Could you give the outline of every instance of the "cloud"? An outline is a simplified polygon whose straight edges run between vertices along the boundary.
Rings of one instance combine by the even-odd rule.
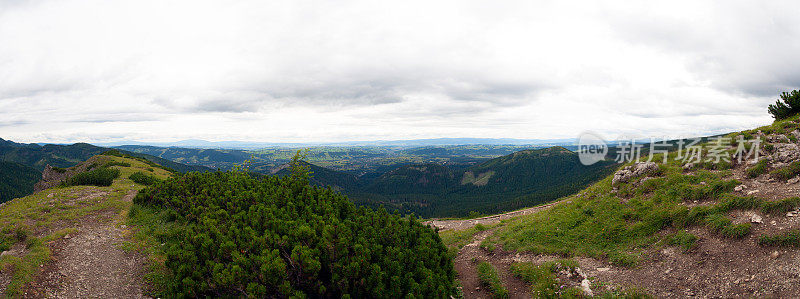
[[[408,1],[404,2],[346,1],[331,3],[312,1],[272,2],[160,1],[44,0],[40,1],[0,1],[0,135],[23,141],[69,141],[122,136],[147,140],[170,140],[191,138],[275,141],[314,141],[343,139],[457,137],[571,138],[584,130],[711,133],[770,122],[764,108],[779,92],[800,87],[800,61],[794,58],[800,50],[800,5],[789,1],[752,2],[676,1],[663,2],[511,1],[489,4],[479,1]]]

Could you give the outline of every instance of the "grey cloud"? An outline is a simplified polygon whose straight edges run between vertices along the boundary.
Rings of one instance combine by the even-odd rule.
[[[796,17],[800,10],[792,1],[778,1],[758,2],[757,8],[746,2],[717,2],[701,11],[696,11],[682,15],[661,15],[656,12],[628,12],[608,11],[608,22],[614,33],[633,44],[646,46],[684,56],[687,68],[696,73],[699,79],[710,81],[716,89],[730,93],[740,93],[753,96],[775,96],[779,91],[800,87],[800,61],[796,59],[800,49],[800,20]]]

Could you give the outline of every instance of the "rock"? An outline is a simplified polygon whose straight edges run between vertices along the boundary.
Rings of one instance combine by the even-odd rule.
[[[8,255],[10,255],[10,251],[2,251],[4,252],[0,253],[0,257]]]
[[[638,177],[643,175],[647,175],[655,171],[659,168],[655,162],[639,162],[632,165],[624,168],[616,172],[612,180],[612,185],[617,185],[628,181],[632,178]]]
[[[702,185],[706,185],[708,184],[704,181],[702,181],[698,184]]]
[[[743,184],[741,185],[739,185],[734,188],[734,191],[740,192],[747,188],[747,186]]]
[[[800,182],[800,176],[797,176],[793,178],[788,180],[787,183],[790,184],[794,184]]]
[[[583,279],[581,283],[581,288],[585,294],[589,297],[593,297],[594,296],[590,286],[591,286],[591,282],[587,279]]]
[[[54,194],[53,193],[49,193],[47,196],[48,198],[52,198]]]
[[[789,143],[779,143],[775,145],[775,149],[773,153],[768,157],[777,165],[784,165],[786,163],[790,163],[799,159],[800,159],[800,148],[797,144]],[[779,163],[784,163],[784,164],[777,164]],[[780,168],[779,166],[775,168]]]
[[[793,211],[789,212],[788,212],[786,216],[789,217],[793,217],[795,216],[795,212]]]
[[[681,167],[685,170],[690,170],[694,168],[695,164],[693,163],[687,163]]]
[[[780,256],[780,253],[777,251],[775,251],[771,253],[770,256],[771,258],[776,259]]]
[[[769,223],[774,226],[777,224],[775,220],[774,220]]]
[[[610,270],[610,268],[597,268],[597,271],[602,272],[606,272]]]
[[[753,213],[755,214],[751,215],[750,220],[751,223],[762,223],[762,217],[760,215]]]
[[[672,268],[669,268],[663,273],[668,274],[672,272]]]
[[[748,192],[747,191],[747,195],[750,195],[755,194],[761,191],[757,190],[752,190]]]

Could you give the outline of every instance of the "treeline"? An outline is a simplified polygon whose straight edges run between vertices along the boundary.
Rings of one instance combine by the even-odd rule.
[[[454,271],[451,258],[435,231],[419,223],[413,216],[405,217],[354,205],[344,196],[330,189],[310,185],[304,175],[257,177],[240,171],[207,173],[192,173],[157,183],[141,191],[134,200],[135,206],[154,208],[164,214],[174,229],[161,237],[166,258],[165,264],[172,276],[164,279],[166,295],[180,297],[321,297],[325,298],[356,297],[396,298],[405,297],[446,298],[453,294]]]

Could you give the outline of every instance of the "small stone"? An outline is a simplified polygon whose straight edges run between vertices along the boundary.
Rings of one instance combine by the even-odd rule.
[[[799,176],[792,178],[787,181],[788,184],[794,184],[800,182],[800,176]]]
[[[52,198],[53,197],[53,193],[49,193],[47,196],[48,198]]]
[[[763,220],[761,216],[757,214],[753,214],[750,219],[751,223],[762,223],[762,219]]]
[[[780,256],[780,253],[777,251],[775,251],[771,253],[770,256],[771,258],[776,259]]]
[[[663,273],[668,274],[672,272],[672,268],[670,268],[664,271],[666,272]]]
[[[597,271],[601,272],[605,272],[610,270],[610,268],[597,268]]]
[[[777,224],[775,220],[773,220],[769,223],[774,226]]]
[[[7,255],[10,255],[10,251],[2,251],[4,252],[0,253],[0,257]]]
[[[747,186],[743,184],[741,185],[739,185],[734,188],[734,191],[741,192],[745,189],[747,188]]]
[[[583,279],[581,283],[581,287],[584,292],[588,297],[592,297],[594,296],[592,291],[590,287],[591,286],[591,282],[587,279]]]
[[[793,212],[788,212],[786,216],[789,217],[794,217],[795,215],[795,213]]]
[[[747,195],[750,195],[755,194],[761,191],[757,190],[752,190],[748,192],[747,191]]]
[[[70,235],[68,234],[63,237],[65,239],[70,239]]]

